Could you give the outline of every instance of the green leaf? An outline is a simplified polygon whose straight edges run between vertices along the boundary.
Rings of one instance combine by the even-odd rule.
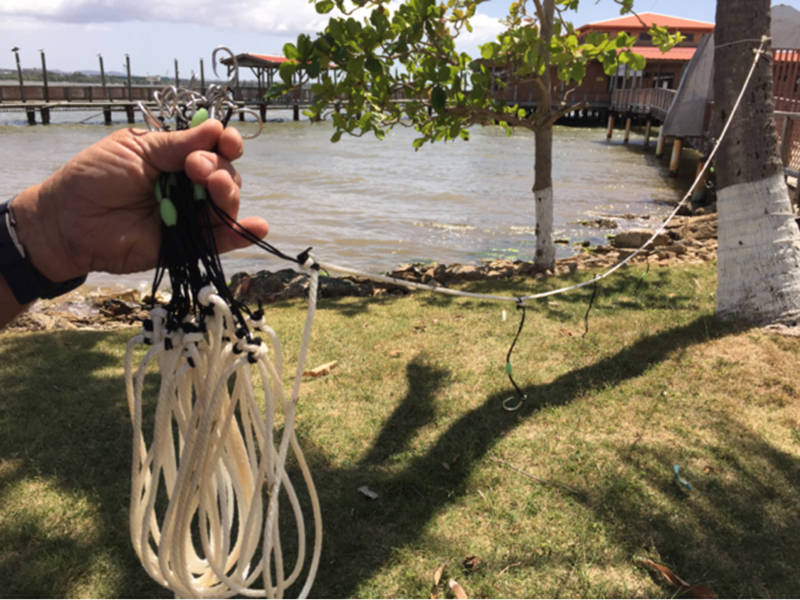
[[[287,84],[291,84],[293,75],[295,74],[299,66],[297,62],[293,61],[286,61],[280,65],[279,69],[279,73],[283,81]]]
[[[373,56],[369,56],[365,61],[364,65],[367,70],[374,75],[379,75],[382,71],[382,64],[378,59]]]
[[[497,43],[491,42],[483,45],[480,48],[482,58],[487,60],[491,60],[495,55],[499,47]]]
[[[321,70],[319,59],[315,58],[306,66],[306,71],[307,75],[311,78],[316,78],[320,74]]]
[[[331,0],[318,0],[315,5],[316,12],[320,14],[324,14],[328,13],[332,10],[334,6],[334,2]]]
[[[283,47],[283,55],[288,59],[292,60],[296,60],[299,56],[298,49],[294,44],[290,43],[286,43]]]
[[[444,89],[439,86],[435,86],[431,91],[431,105],[437,112],[441,112],[445,108],[446,100],[446,93]]]

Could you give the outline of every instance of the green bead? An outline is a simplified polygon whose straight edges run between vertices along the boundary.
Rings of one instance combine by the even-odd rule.
[[[512,376],[512,366],[510,362],[507,362],[505,367],[506,373],[510,376]]]
[[[190,127],[195,127],[199,125],[209,118],[209,112],[204,108],[197,109],[192,117],[190,124]]]
[[[169,227],[176,225],[178,218],[177,210],[173,202],[168,198],[163,198],[160,203],[160,209],[161,217],[165,225]]]
[[[198,183],[194,182],[193,185],[193,196],[195,201],[202,201],[207,199],[207,193],[206,188],[202,185]]]

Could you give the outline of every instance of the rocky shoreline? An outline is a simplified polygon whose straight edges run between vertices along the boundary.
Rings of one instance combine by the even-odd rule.
[[[133,290],[114,292],[78,290],[54,300],[38,301],[6,328],[13,331],[44,331],[66,329],[109,329],[137,324],[147,317],[147,310],[140,292]],[[664,231],[656,237],[651,248],[630,260],[634,264],[649,262],[651,266],[667,266],[677,263],[700,263],[715,259],[717,247],[717,220],[716,213],[674,217]],[[445,286],[473,281],[499,280],[517,277],[547,278],[554,273],[538,271],[533,263],[520,260],[493,260],[476,265],[408,264],[397,268],[386,275],[400,280]],[[231,290],[237,299],[250,303],[265,303],[305,296],[308,278],[290,268],[275,272],[261,271],[255,274],[237,273],[231,277]],[[634,229],[618,232],[607,245],[581,248],[574,256],[557,260],[554,275],[561,275],[583,270],[608,268],[629,256],[653,234],[653,230]],[[402,286],[349,277],[339,278],[321,274],[320,279],[320,298],[359,296],[365,297],[408,294],[409,290]]]

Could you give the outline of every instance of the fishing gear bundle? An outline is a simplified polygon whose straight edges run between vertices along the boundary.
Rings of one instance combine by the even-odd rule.
[[[128,343],[125,359],[125,381],[133,432],[130,532],[134,549],[149,576],[181,597],[282,597],[290,586],[302,584],[297,595],[307,597],[319,564],[322,529],[320,505],[305,458],[294,433],[295,410],[316,305],[318,270],[306,251],[296,258],[288,257],[243,228],[214,203],[207,189],[190,181],[184,172],[159,175],[154,192],[162,220],[162,241],[152,289],[153,299],[166,276],[171,286],[171,299],[164,305],[154,305],[140,333]],[[214,217],[263,249],[294,262],[309,276],[309,304],[293,387],[288,396],[283,385],[283,353],[277,334],[265,322],[263,309],[252,311],[231,297],[211,230]],[[227,86],[211,86],[206,96],[172,87],[156,95],[159,116],[140,105],[151,129],[186,129],[214,116],[225,124],[238,109]],[[291,452],[306,494],[292,480],[285,464]],[[303,503],[313,516],[313,531],[306,531]],[[135,368],[133,355],[141,344],[148,349]],[[153,386],[152,371],[158,371],[158,384]],[[288,532],[292,551],[285,550]]]

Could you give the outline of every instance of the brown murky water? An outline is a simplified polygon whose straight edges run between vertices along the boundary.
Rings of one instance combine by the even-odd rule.
[[[490,257],[531,258],[534,250],[534,226],[531,188],[533,177],[533,135],[519,130],[509,137],[498,127],[473,128],[469,142],[434,143],[416,152],[410,146],[416,132],[400,127],[381,142],[371,137],[343,139],[338,144],[330,144],[331,124],[283,121],[266,122],[263,135],[246,143],[245,156],[236,163],[244,179],[242,214],[264,215],[271,223],[271,242],[290,254],[311,246],[321,260],[375,270],[387,270],[399,264],[417,260],[471,263]],[[621,228],[655,224],[655,218],[668,212],[668,203],[677,201],[685,184],[665,177],[665,164],[641,149],[641,141],[624,147],[620,142],[606,143],[603,128],[555,128],[554,163],[556,237],[601,242],[611,230],[582,226],[579,221],[615,215]],[[77,151],[106,135],[110,129],[101,124],[101,116],[77,112],[54,113],[51,126],[25,126],[21,113],[0,113],[0,196],[7,197],[44,178]],[[226,256],[225,264],[228,274],[241,270],[277,269],[287,266],[257,251],[245,250]],[[133,286],[150,281],[146,273],[119,278],[95,273],[89,283]],[[560,256],[573,252],[570,246],[559,246]],[[287,117],[286,113],[273,112],[270,117]]]

